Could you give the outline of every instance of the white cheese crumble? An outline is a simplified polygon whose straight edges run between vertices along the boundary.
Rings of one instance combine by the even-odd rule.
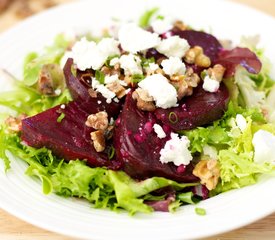
[[[98,79],[92,78],[92,88],[98,92],[101,93],[104,98],[106,98],[106,102],[109,104],[111,103],[113,98],[116,96],[114,92],[111,91],[97,80]]]
[[[169,20],[165,19],[157,19],[151,23],[151,25],[153,29],[153,31],[159,34],[162,34],[172,29],[173,28],[173,24]]]
[[[57,89],[53,92],[58,96],[62,93],[62,90],[61,89]]]
[[[165,109],[178,106],[177,101],[177,92],[175,88],[170,84],[167,78],[160,74],[154,74],[150,76],[148,76],[138,84],[139,87],[147,91],[151,97],[153,97],[154,101],[156,102],[156,106]]]
[[[155,63],[149,63],[149,69],[152,71],[156,71],[159,67],[159,65]]]
[[[160,39],[157,33],[151,33],[137,26],[137,25],[133,23],[129,23],[124,25],[120,28],[118,35],[119,42],[121,43],[121,47],[126,51],[131,53],[135,53],[151,48],[155,47],[160,43]]]
[[[170,76],[177,74],[178,75],[182,75],[184,74],[186,70],[186,66],[185,65],[180,58],[176,57],[169,57],[169,59],[167,59],[163,60],[161,64],[165,73],[166,74]]]
[[[216,148],[212,146],[206,145],[203,147],[203,154],[210,157],[211,159],[216,160],[218,159],[218,153]]]
[[[266,162],[275,163],[275,153],[274,149],[275,143],[275,136],[269,132],[264,130],[260,130],[256,132],[253,137],[252,143],[254,147],[254,161],[257,163],[264,163]]]
[[[220,86],[220,82],[216,81],[218,80],[212,79],[207,75],[206,75],[203,82],[203,89],[206,91],[213,93],[213,92],[217,92]]]
[[[183,165],[187,165],[191,162],[192,158],[191,152],[189,150],[190,143],[189,139],[185,136],[179,137],[179,135],[174,133],[171,133],[171,139],[166,142],[164,147],[160,152],[160,162],[163,163],[167,163],[172,162],[177,166]]]
[[[161,41],[160,43],[156,48],[158,51],[168,57],[175,57],[182,58],[188,50],[189,50],[190,46],[186,40],[181,38],[178,36],[173,36],[171,37],[170,37]]]
[[[244,132],[247,126],[247,122],[243,115],[239,114],[237,114],[236,117],[236,123],[239,129],[243,132]]]
[[[111,38],[105,38],[101,40],[97,45],[94,41],[89,41],[85,38],[82,38],[80,41],[76,42],[74,46],[72,48],[72,56],[74,60],[74,62],[80,70],[84,71],[85,70],[91,68],[95,70],[97,70],[101,68],[109,56],[115,55],[120,53],[120,51],[118,47],[119,43],[115,40]]]
[[[60,107],[61,109],[65,109],[66,108],[65,104],[62,104]]]
[[[139,57],[132,54],[127,54],[129,55],[122,55],[119,60],[120,64],[122,69],[124,69],[125,75],[143,74],[141,73],[143,73],[141,65],[141,59]]]
[[[154,130],[157,135],[157,137],[161,139],[166,137],[166,134],[163,129],[159,124],[154,124],[153,127]]]
[[[110,66],[115,66],[118,62],[119,64],[119,58],[117,57],[113,57],[115,58],[112,58],[110,62]]]
[[[115,75],[106,75],[104,79],[104,83],[107,84],[114,83],[112,82],[117,82],[122,86],[127,86],[127,83],[119,79],[118,74],[113,74]]]

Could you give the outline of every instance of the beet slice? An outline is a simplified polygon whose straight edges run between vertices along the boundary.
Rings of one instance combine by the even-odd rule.
[[[209,124],[218,119],[221,118],[225,111],[229,100],[229,93],[227,89],[222,83],[219,89],[216,93],[207,92],[202,89],[201,85],[194,89],[193,95],[185,98],[180,102],[178,107],[168,109],[164,109],[158,108],[155,112],[156,117],[164,124],[168,126],[175,131],[184,130],[189,130],[199,126]]]
[[[162,38],[166,38],[177,35],[181,38],[182,38],[186,39],[191,47],[198,46],[202,47],[204,51],[204,55],[205,54],[210,58],[212,63],[215,62],[218,57],[219,52],[222,50],[222,46],[218,40],[213,35],[200,31],[188,30],[182,31],[178,29],[174,29],[174,30],[169,31],[161,35]],[[156,61],[161,58],[165,57],[163,54],[159,53],[156,49],[152,48],[146,52],[146,58],[151,58],[151,57],[155,58]],[[187,64],[187,66],[189,66],[193,68],[194,72],[198,73],[199,75],[204,69],[204,68],[193,65]]]
[[[103,97],[101,93],[97,93],[96,97],[91,96],[89,93],[89,89],[91,89],[91,85],[87,82],[82,80],[81,75],[85,74],[85,72],[79,73],[77,77],[72,73],[73,63],[73,59],[69,58],[71,59],[68,59],[64,67],[64,73],[67,85],[68,88],[71,94],[73,99],[78,101],[81,102],[85,102],[88,104],[82,104],[83,108],[88,112],[91,113],[95,113],[99,111],[105,111],[110,115],[114,117],[116,117],[119,113],[121,109],[122,103],[123,102],[117,103],[113,101],[111,103],[107,103],[105,98]]]
[[[157,121],[154,114],[138,110],[136,106],[136,102],[132,98],[131,92],[126,96],[126,101],[121,114],[117,122],[114,137],[114,145],[116,152],[117,159],[123,162],[124,164],[123,170],[133,178],[142,179],[155,176],[163,177],[180,182],[193,182],[198,180],[192,173],[193,167],[192,163],[188,165],[183,173],[177,172],[177,167],[173,163],[163,164],[159,161],[160,157],[160,151],[164,146],[167,140],[169,140],[171,131],[167,130],[167,137],[162,139],[158,138],[152,127]]]
[[[222,48],[222,47],[219,41],[212,35],[201,31],[187,30],[183,31],[179,30],[172,30],[170,34],[171,35],[176,35],[182,38],[186,39],[191,47],[198,46],[202,47],[204,51],[204,54],[208,56],[211,60],[211,62],[215,61],[218,56],[218,54]]]
[[[218,58],[215,62],[222,65],[226,68],[225,77],[230,77],[234,76],[237,67],[240,65],[246,69],[249,73],[256,74],[260,72],[262,65],[261,61],[258,58],[256,54],[251,51],[247,48],[243,48],[237,47],[231,50],[224,50],[219,53]]]
[[[78,159],[82,160],[86,159],[88,164],[93,167],[99,167],[106,166],[112,169],[117,169],[122,165],[117,161],[108,159],[108,153],[109,147],[107,147],[103,153],[97,153],[91,143],[90,133],[92,129],[85,126],[85,122],[89,113],[86,112],[83,107],[83,103],[76,102],[72,102],[66,105],[65,109],[61,109],[59,105],[32,117],[27,118],[22,121],[22,132],[21,139],[28,145],[37,148],[45,147],[52,150],[55,155],[66,160],[66,161]],[[56,121],[63,112],[64,116],[61,122]]]

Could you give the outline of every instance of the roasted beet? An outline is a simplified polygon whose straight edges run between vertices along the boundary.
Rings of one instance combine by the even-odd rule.
[[[155,117],[152,113],[144,112],[137,109],[136,102],[132,99],[131,92],[127,96],[126,101],[116,127],[114,137],[114,147],[115,145],[117,159],[124,163],[124,171],[134,178],[143,179],[149,177],[157,176],[175,180],[179,182],[193,182],[198,180],[192,173],[193,167],[192,163],[187,166],[186,170],[182,174],[177,172],[177,168],[173,163],[163,164],[159,161],[160,157],[160,151],[164,146],[166,142],[170,137],[170,131],[167,127],[167,138],[159,139],[153,129],[153,125],[157,121]]]
[[[212,35],[201,31],[187,30],[183,31],[177,30],[173,30],[170,35],[177,35],[182,38],[186,39],[191,47],[198,46],[202,47],[204,51],[205,56],[206,55],[210,58],[212,62],[215,61],[222,47],[218,40]]]
[[[217,93],[212,93],[204,91],[201,86],[196,87],[192,96],[184,98],[180,103],[178,107],[168,109],[164,109],[158,108],[155,112],[156,117],[164,124],[168,126],[175,131],[192,129],[196,127],[205,125],[213,122],[221,117],[226,109],[229,98],[229,94],[227,88],[222,83],[220,88]]]
[[[105,98],[99,93],[97,92],[95,97],[91,92],[92,90],[91,85],[87,82],[83,80],[85,80],[82,76],[88,74],[83,72],[78,74],[77,78],[72,72],[73,63],[73,59],[68,59],[64,68],[64,73],[67,85],[70,92],[74,100],[85,103],[86,104],[82,104],[82,106],[87,112],[91,113],[95,113],[99,111],[105,111],[110,115],[113,117],[116,117],[121,109],[121,103],[117,103],[113,101],[111,103],[107,103]]]
[[[242,48],[238,47],[231,50],[224,50],[219,53],[218,58],[215,62],[222,65],[226,68],[225,77],[229,77],[234,76],[237,66],[241,65],[242,67],[246,68],[247,71],[253,74],[256,74],[260,72],[262,65],[261,61],[258,58],[255,53],[254,53],[247,48]]]
[[[219,51],[220,52],[222,48],[222,47],[218,40],[212,35],[204,32],[191,30],[187,30],[183,31],[179,30],[171,30],[173,31],[169,31],[161,36],[162,38],[166,38],[177,35],[178,36],[182,38],[186,39],[191,47],[197,46],[201,46],[203,48],[204,52],[211,60],[211,62],[213,62],[217,59]],[[160,53],[155,49],[153,48],[149,49],[146,53],[146,58],[149,58],[154,57],[156,61],[157,60],[166,56]],[[199,73],[204,69],[194,65],[190,65],[186,64],[192,67],[193,68],[195,72]]]
[[[120,167],[120,164],[116,161],[112,161],[108,159],[108,146],[104,153],[97,153],[92,145],[91,140],[90,133],[92,129],[85,126],[85,122],[89,114],[83,108],[82,104],[76,102],[72,102],[66,105],[65,109],[62,109],[58,106],[41,113],[33,117],[27,118],[22,121],[22,140],[30,146],[38,148],[45,147],[52,150],[55,155],[68,161],[78,159],[82,160],[86,159],[88,164],[93,167],[99,167],[106,166],[112,169],[116,169]],[[56,121],[61,114],[65,114],[61,122]]]

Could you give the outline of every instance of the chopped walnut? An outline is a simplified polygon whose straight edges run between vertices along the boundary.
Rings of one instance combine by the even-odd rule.
[[[97,96],[97,91],[96,91],[91,88],[89,88],[88,91],[89,95],[93,98],[96,98]]]
[[[96,151],[99,152],[103,152],[106,146],[105,142],[104,131],[102,130],[98,130],[90,133],[92,142],[93,140],[93,145]]]
[[[42,94],[51,97],[57,96],[61,93],[65,86],[65,80],[63,72],[58,64],[45,64],[44,66],[43,64],[41,71],[40,71],[38,80],[37,85],[38,91]]]
[[[85,124],[87,125],[85,126],[91,127],[97,130],[105,130],[108,126],[108,114],[104,111],[100,111],[102,112],[97,112],[99,113],[89,115]]]
[[[191,67],[187,69],[186,73],[186,77],[185,79],[188,84],[188,86],[193,87],[197,87],[201,79],[200,78],[198,74],[194,73],[193,69]]]
[[[221,65],[219,64],[215,64],[213,68],[209,68],[207,71],[207,73],[211,79],[217,80],[217,81],[221,82],[222,80],[226,69]]]
[[[114,81],[114,82],[107,84],[106,87],[111,91],[116,94],[116,96],[120,99],[126,95],[126,92],[124,87],[122,86],[121,85],[118,81]]]
[[[184,31],[188,29],[188,26],[183,23],[183,22],[179,20],[174,23],[174,27],[182,31]]]
[[[192,64],[194,64],[194,62],[197,66],[206,68],[210,66],[211,65],[211,61],[209,57],[204,54],[203,50],[200,46],[196,46],[194,47],[189,49],[186,53],[184,59],[187,63]]]
[[[9,130],[13,132],[20,132],[22,129],[22,120],[26,118],[28,116],[24,114],[22,114],[17,117],[13,117],[11,116],[6,119],[5,122],[8,127],[8,131]]]
[[[121,65],[117,64],[113,67],[115,68],[104,66],[101,68],[101,71],[105,76],[110,75],[115,75],[117,74],[119,78],[121,74],[120,70],[120,66]]]
[[[201,179],[201,184],[207,185],[206,186],[208,190],[212,190],[217,186],[220,175],[220,169],[217,160],[201,160],[195,167],[193,171],[193,174]]]
[[[174,75],[170,78],[170,82],[177,90],[178,100],[181,100],[183,97],[192,95],[193,93],[193,88],[198,86],[198,84],[200,81],[200,77],[195,73],[194,73],[192,68],[188,68],[186,72],[186,75]]]
[[[132,95],[133,99],[137,100],[137,105],[138,109],[145,111],[154,111],[156,108],[153,101],[153,98],[150,96],[149,95],[147,91],[140,88],[139,88],[135,90]]]

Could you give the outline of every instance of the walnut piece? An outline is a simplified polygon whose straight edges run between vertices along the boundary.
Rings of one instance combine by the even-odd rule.
[[[137,88],[133,93],[132,95],[133,99],[137,100],[137,105],[138,109],[145,111],[154,111],[156,108],[154,104],[153,99],[148,93],[146,90],[139,88]]]
[[[8,126],[8,130],[12,131],[13,132],[20,132],[22,129],[22,120],[26,118],[28,116],[24,114],[19,115],[18,117],[14,117],[10,116],[5,120],[5,124]]]
[[[203,50],[200,46],[196,46],[194,47],[189,49],[186,53],[184,59],[187,63],[191,64],[195,64],[200,67],[204,67],[205,68],[210,67],[211,63],[211,61],[209,57],[204,54]]]
[[[86,124],[86,126],[94,128],[96,130],[105,130],[108,126],[108,114],[104,111],[100,111],[102,112],[97,112],[99,113],[89,115],[85,124]]]
[[[99,152],[103,152],[106,146],[105,142],[104,131],[102,130],[98,130],[90,133],[92,142],[93,140],[93,145],[96,151]]]
[[[174,23],[174,27],[182,31],[184,31],[188,29],[188,26],[183,23],[183,22],[179,20]]]
[[[111,67],[103,66],[101,69],[101,71],[105,76],[110,75],[118,75],[119,78],[121,74],[120,68],[120,64],[116,64],[113,68]]]
[[[195,73],[194,73],[192,68],[188,68],[185,75],[174,75],[170,77],[170,82],[177,90],[178,100],[181,100],[183,97],[192,95],[193,93],[193,88],[198,86],[198,85],[200,81],[200,77]]]
[[[193,174],[199,178],[200,178],[201,182],[201,184],[204,184],[207,188],[208,190],[212,190],[217,186],[220,175],[220,169],[217,160],[201,160],[195,167],[193,171]]]
[[[226,69],[221,65],[219,64],[215,64],[213,68],[209,68],[207,71],[207,73],[211,79],[217,80],[217,81],[221,82],[222,80]]]
[[[96,91],[91,88],[90,89],[89,87],[88,92],[91,98],[96,98],[97,96],[97,91]]]
[[[118,81],[114,81],[114,82],[107,84],[106,87],[111,91],[116,94],[116,96],[120,99],[126,95],[126,93],[125,89]]]

